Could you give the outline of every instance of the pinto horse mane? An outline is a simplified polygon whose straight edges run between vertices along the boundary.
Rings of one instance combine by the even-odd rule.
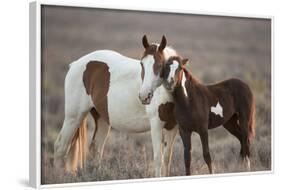
[[[167,47],[163,50],[164,52],[165,61],[166,59],[167,61],[170,57],[179,56],[175,49],[170,46],[165,46]]]
[[[163,53],[165,60],[171,59],[169,58],[174,57],[175,57],[179,56],[176,50],[171,46],[166,46],[164,50],[163,49]],[[151,47],[155,46],[156,48],[154,49],[155,53],[158,49],[160,45],[159,43],[153,43],[152,42]]]

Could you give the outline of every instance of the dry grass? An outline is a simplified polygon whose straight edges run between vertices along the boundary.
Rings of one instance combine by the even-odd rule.
[[[166,35],[169,43],[183,56],[188,56],[191,60],[190,68],[196,76],[206,83],[218,81],[231,77],[237,77],[248,83],[254,92],[256,98],[257,116],[257,128],[256,137],[251,148],[252,171],[271,170],[271,62],[270,21],[263,19],[249,19],[218,17],[211,17],[188,15],[174,15],[137,12],[126,12],[85,9],[50,7],[45,7],[42,12],[43,16],[42,61],[42,161],[42,184],[87,181],[92,181],[143,178],[153,177],[152,147],[149,133],[137,134],[125,134],[113,130],[106,146],[101,169],[98,165],[94,155],[90,155],[86,169],[79,172],[79,176],[74,176],[60,172],[54,172],[53,163],[53,144],[62,125],[64,114],[64,78],[68,69],[68,64],[78,58],[92,51],[100,49],[112,49],[130,57],[139,58],[142,52],[141,37],[145,34],[155,41],[160,40],[162,33]],[[224,173],[245,171],[237,165],[240,148],[239,142],[221,127],[210,131],[210,149],[216,173]],[[198,135],[194,134],[192,138],[193,147],[192,152],[192,175],[208,174],[207,168],[203,160],[201,146]],[[171,168],[171,176],[184,176],[183,157],[183,148],[179,135],[176,140]]]

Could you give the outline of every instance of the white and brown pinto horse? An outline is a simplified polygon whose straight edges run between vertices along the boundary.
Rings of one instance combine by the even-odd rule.
[[[234,78],[226,80],[210,85],[205,85],[199,82],[186,67],[187,60],[176,56],[174,57],[170,57],[165,65],[164,72],[164,86],[170,91],[174,99],[174,115],[178,124],[179,124],[180,133],[184,146],[184,155],[186,170],[186,174],[190,176],[191,148],[191,133],[195,132],[199,133],[202,144],[204,159],[208,166],[210,173],[213,173],[211,157],[209,152],[208,135],[208,130],[222,125],[233,135],[240,141],[241,145],[240,155],[247,167],[250,171],[250,162],[249,158],[250,154],[250,140],[254,137],[255,131],[255,103],[253,94],[248,85],[240,80]]]
[[[154,99],[149,93],[162,83],[157,69],[151,67],[152,63],[163,64],[170,57],[177,54],[174,50],[166,46],[166,40],[164,35],[160,44],[149,45],[146,36],[143,36],[143,42],[145,49],[144,55],[141,61],[124,56],[116,52],[108,50],[101,50],[93,52],[71,63],[70,67],[65,79],[65,116],[62,128],[56,140],[54,148],[55,160],[55,166],[64,167],[69,171],[76,171],[78,167],[82,168],[85,162],[89,145],[92,139],[101,159],[106,140],[111,128],[128,133],[139,133],[151,130],[151,135],[153,146],[155,169],[155,176],[168,176],[173,144],[178,130],[175,126],[175,119],[169,114],[172,110],[168,103],[172,101],[172,97],[164,87],[157,88],[154,94]],[[87,126],[86,118],[90,114],[94,120],[94,126]],[[151,77],[156,82],[155,84],[146,79],[142,80],[143,76]],[[140,102],[139,97],[143,97],[147,91],[149,95]],[[151,102],[148,106],[141,103],[146,103]],[[88,129],[94,128],[90,134]],[[142,70],[142,65],[146,70]]]

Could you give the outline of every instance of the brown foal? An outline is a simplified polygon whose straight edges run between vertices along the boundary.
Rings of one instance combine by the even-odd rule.
[[[164,67],[164,85],[173,95],[175,105],[174,108],[174,114],[180,129],[180,134],[184,147],[184,157],[186,170],[186,174],[190,176],[191,150],[191,134],[193,131],[199,133],[202,145],[204,159],[208,167],[210,173],[213,173],[213,170],[211,158],[209,150],[208,135],[208,130],[222,125],[233,135],[240,141],[241,147],[240,155],[247,164],[248,170],[250,170],[250,162],[249,158],[250,154],[250,140],[255,136],[255,104],[254,97],[248,85],[241,81],[242,80],[232,78],[212,85],[205,85],[199,82],[186,67],[187,59],[183,59],[180,57],[176,56],[170,58],[166,63]]]

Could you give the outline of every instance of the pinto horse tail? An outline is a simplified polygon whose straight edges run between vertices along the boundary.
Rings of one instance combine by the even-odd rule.
[[[78,168],[83,169],[84,165],[85,165],[86,159],[88,152],[88,138],[87,121],[87,117],[85,117],[81,122],[79,127],[75,133],[70,145],[69,152],[67,156],[66,165],[66,170],[72,173],[76,173],[78,170]]]
[[[250,141],[255,137],[255,133],[256,123],[255,124],[256,117],[255,119],[256,113],[255,102],[254,98],[253,98],[250,111],[250,116],[248,126],[249,131],[248,136],[249,141]]]

